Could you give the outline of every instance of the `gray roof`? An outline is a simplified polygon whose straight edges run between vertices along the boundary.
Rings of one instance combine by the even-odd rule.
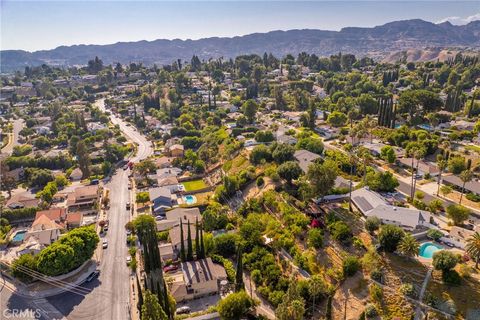
[[[211,258],[207,258],[194,261],[190,261],[182,263],[182,268],[186,284],[190,285],[194,283],[199,283],[206,282],[214,280],[219,280],[226,279],[226,274],[225,269],[221,266],[212,262]]]
[[[166,211],[166,219],[169,220],[175,220],[179,224],[179,220],[182,219],[183,223],[187,223],[189,220],[191,223],[195,223],[197,217],[199,222],[203,221],[202,220],[202,214],[201,216],[200,211],[197,207],[193,208],[182,208],[178,207],[168,211]]]
[[[171,192],[168,188],[160,187],[155,187],[157,188],[153,188],[149,189],[149,194],[151,202],[152,201],[154,201],[159,198],[171,199]]]
[[[299,163],[300,168],[305,172],[309,171],[308,170],[309,165],[315,161],[313,160],[315,160],[321,157],[321,156],[315,153],[305,150],[301,149],[303,150],[299,150],[295,151],[294,156],[295,158]]]
[[[443,176],[442,180],[447,183],[452,184],[461,188],[463,186],[463,182],[458,176],[454,175]],[[465,186],[465,190],[469,191],[476,194],[480,194],[480,182],[473,180],[471,181],[466,183]]]
[[[382,220],[385,223],[393,223],[403,227],[413,229],[425,222],[429,223],[431,215],[429,212],[421,210],[393,206],[388,204],[386,200],[377,193],[366,188],[361,188],[352,192],[352,201],[361,213],[366,216],[375,216]]]

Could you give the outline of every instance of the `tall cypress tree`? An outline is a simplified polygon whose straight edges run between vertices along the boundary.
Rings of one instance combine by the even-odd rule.
[[[196,218],[195,225],[195,232],[196,236],[195,241],[195,248],[196,258],[199,259],[201,255],[200,240],[199,231],[198,218]]]
[[[136,280],[138,295],[137,309],[141,312],[141,310],[143,303],[143,295],[140,283],[137,272],[136,275]]]
[[[184,242],[183,227],[183,223],[180,217],[180,241],[181,239],[180,253],[181,261],[184,262],[186,261],[185,248]]]
[[[187,238],[187,261],[192,261],[193,259],[193,246],[192,242],[191,233],[190,221],[188,219],[188,224],[187,233],[188,231]]]
[[[243,274],[243,267],[242,254],[242,250],[240,246],[237,253],[236,278],[235,281],[235,291],[237,292],[244,289]]]
[[[167,286],[165,280],[163,283],[164,286],[163,291],[163,300],[164,310],[168,318],[169,319],[173,319],[173,314],[171,310],[170,305]]]

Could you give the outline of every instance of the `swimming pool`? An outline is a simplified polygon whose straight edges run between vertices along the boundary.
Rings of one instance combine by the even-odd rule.
[[[13,237],[12,240],[14,242],[22,242],[24,240],[25,236],[25,234],[28,232],[25,230],[20,230],[22,231],[17,231]]]
[[[197,202],[197,198],[193,195],[187,195],[183,197],[183,200],[185,204],[191,205],[196,203]]]
[[[443,249],[443,247],[434,243],[430,242],[426,242],[421,245],[419,249],[419,256],[423,257],[424,258],[430,259],[432,258],[434,253],[438,251]]]

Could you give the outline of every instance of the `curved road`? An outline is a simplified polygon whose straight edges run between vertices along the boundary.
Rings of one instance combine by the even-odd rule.
[[[129,278],[130,273],[126,263],[126,258],[128,254],[126,243],[127,238],[124,226],[130,219],[130,211],[126,209],[126,203],[132,199],[128,187],[128,171],[119,168],[110,181],[104,186],[110,190],[110,207],[108,211],[109,227],[107,234],[103,239],[107,239],[109,247],[100,254],[100,277],[84,286],[93,290],[83,297],[72,293],[66,293],[47,299],[55,307],[68,319],[123,320],[130,319],[129,310],[130,285]],[[151,144],[143,135],[114,115],[109,116],[113,123],[118,125],[127,138],[138,145],[137,154],[130,160],[135,162],[150,156],[153,152]],[[106,112],[103,98],[94,104],[102,110]]]

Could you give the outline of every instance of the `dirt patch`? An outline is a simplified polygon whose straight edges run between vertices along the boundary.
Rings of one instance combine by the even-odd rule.
[[[332,301],[332,319],[338,319],[357,320],[362,312],[364,311],[368,298],[368,283],[362,273],[358,272],[355,276],[346,279],[336,291]]]

